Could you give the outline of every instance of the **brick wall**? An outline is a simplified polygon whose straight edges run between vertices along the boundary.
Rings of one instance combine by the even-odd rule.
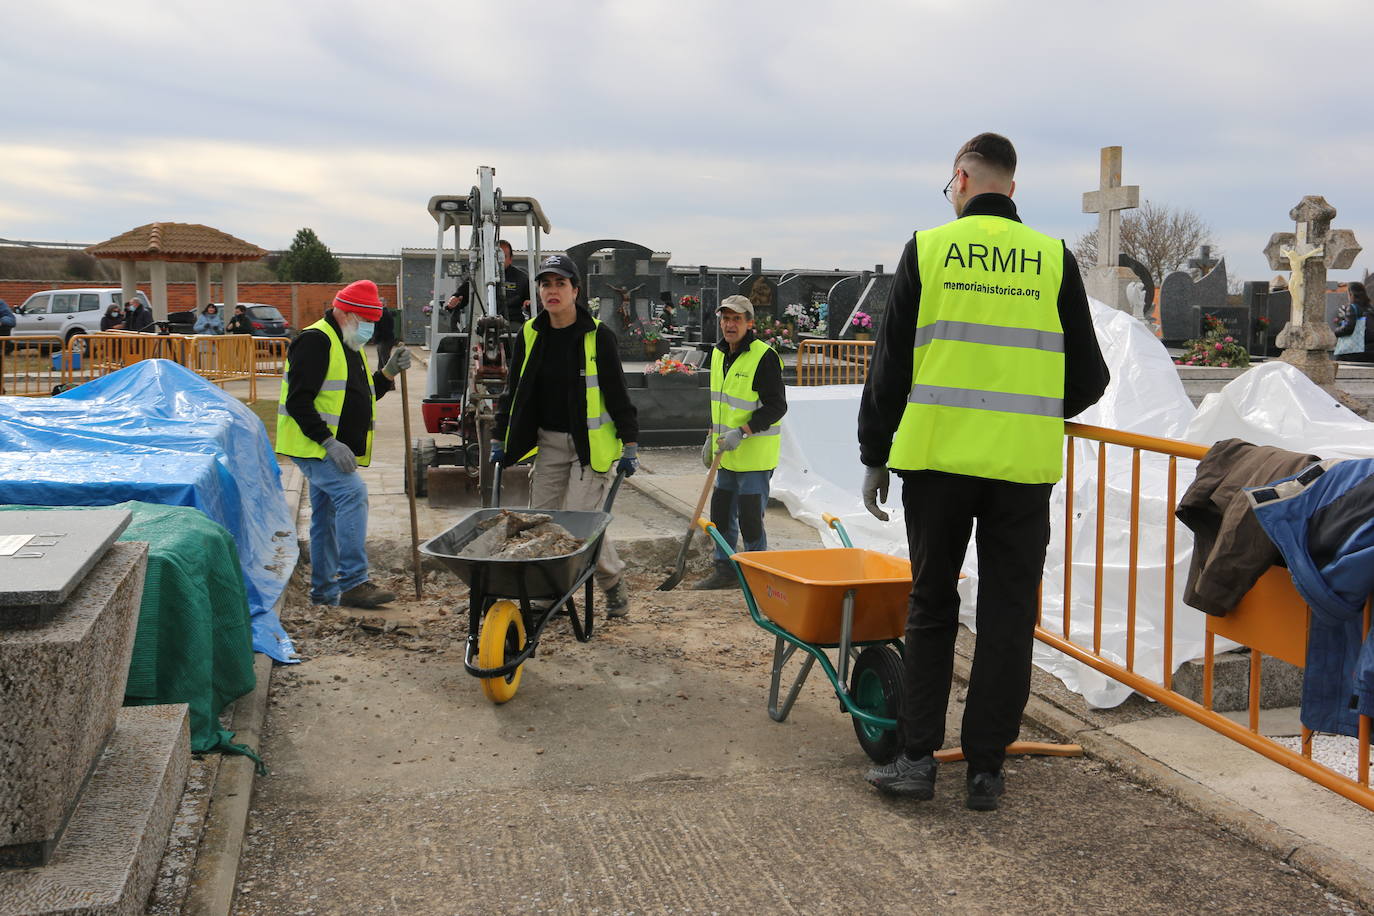
[[[302,328],[319,319],[343,283],[297,283],[268,282],[264,283],[239,283],[237,300],[275,306],[285,315],[293,328]],[[0,297],[13,307],[21,304],[33,293],[49,289],[94,288],[111,288],[107,285],[82,281],[0,280]],[[196,286],[194,282],[169,282],[167,286],[169,312],[192,310],[204,306],[196,301]],[[396,284],[379,284],[379,294],[390,307],[396,304]],[[213,282],[210,286],[211,301],[223,302],[223,284]],[[151,300],[151,285],[145,282],[137,285]]]

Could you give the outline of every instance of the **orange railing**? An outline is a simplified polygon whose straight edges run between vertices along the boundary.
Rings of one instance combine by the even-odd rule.
[[[1335,792],[1374,811],[1374,795],[1369,782],[1370,719],[1360,717],[1357,773],[1354,779],[1312,759],[1312,732],[1303,727],[1300,750],[1294,751],[1260,733],[1261,655],[1268,655],[1301,667],[1305,661],[1308,611],[1285,570],[1271,568],[1232,611],[1224,617],[1206,616],[1202,701],[1196,701],[1172,689],[1176,575],[1175,556],[1179,470],[1179,460],[1198,461],[1208,450],[1202,445],[1068,423],[1063,534],[1064,563],[1061,583],[1042,582],[1041,598],[1057,584],[1062,590],[1063,609],[1058,633],[1049,629],[1042,613],[1035,635],[1041,642]],[[1167,458],[1163,558],[1163,657],[1158,680],[1136,670],[1137,593],[1141,574],[1141,478],[1142,456]],[[1109,446],[1130,450],[1130,476],[1124,643],[1104,651],[1103,600]],[[1076,439],[1096,443],[1095,506],[1079,520],[1079,526],[1093,525],[1094,565],[1091,644],[1073,639],[1073,549],[1075,530]],[[1212,709],[1214,642],[1218,636],[1251,648],[1247,725],[1238,723]],[[1364,627],[1368,634],[1371,608],[1366,604]],[[1201,613],[1185,606],[1184,614]]]
[[[51,396],[57,386],[65,383],[64,364],[70,366],[70,355],[63,350],[64,342],[62,336],[44,336],[0,337],[0,396],[41,397]]]
[[[286,357],[290,342],[287,338],[253,338],[256,346],[256,359],[255,370],[257,375],[261,376],[281,378],[285,373]]]
[[[848,384],[861,384],[865,382],[871,357],[873,341],[843,340],[806,340],[800,344],[797,360],[797,386],[807,386]]]
[[[64,344],[60,337],[10,337],[0,349],[0,394],[27,396],[49,396],[58,385],[76,385],[114,372],[143,360],[160,358],[174,361],[222,387],[231,382],[248,382],[248,403],[257,400],[257,379],[260,374],[281,374],[286,342],[271,342],[262,357],[256,339],[246,335],[189,336],[107,332],[88,335],[75,335]]]

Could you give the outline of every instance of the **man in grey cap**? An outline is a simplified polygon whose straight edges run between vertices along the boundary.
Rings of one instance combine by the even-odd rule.
[[[721,338],[711,353],[710,386],[712,426],[702,450],[702,460],[709,468],[717,453],[723,453],[711,500],[710,518],[732,549],[742,534],[744,550],[767,550],[764,516],[772,473],[780,456],[781,420],[787,409],[781,359],[777,351],[754,336],[754,307],[748,298],[736,294],[723,300],[717,312]],[[693,587],[700,589],[721,589],[736,586],[737,579],[722,549],[716,547],[712,574]]]

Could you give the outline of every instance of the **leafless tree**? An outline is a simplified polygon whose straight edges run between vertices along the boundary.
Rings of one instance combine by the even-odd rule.
[[[1166,274],[1181,267],[1200,245],[1211,245],[1213,258],[1222,255],[1212,238],[1210,227],[1195,211],[1155,204],[1147,199],[1139,208],[1127,212],[1122,216],[1121,233],[1121,251],[1145,265],[1158,287]],[[1080,236],[1071,247],[1083,271],[1097,265],[1097,229]]]

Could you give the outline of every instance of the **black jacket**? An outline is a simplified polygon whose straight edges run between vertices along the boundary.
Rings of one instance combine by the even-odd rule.
[[[781,359],[764,358],[759,361],[754,377],[754,388],[759,393],[760,405],[751,415],[748,424],[752,433],[757,434],[777,423],[787,411],[787,406]],[[728,342],[722,340],[714,346],[723,356],[724,362],[722,366],[723,374],[727,374],[734,361],[749,348],[756,335],[752,329],[746,332],[738,351],[731,353]]]
[[[542,310],[532,321],[539,334],[529,355],[532,366],[527,378],[522,376],[521,369],[525,362],[525,339],[523,333],[517,335],[508,383],[495,417],[494,438],[504,441],[505,467],[513,464],[537,445],[538,429],[538,411],[529,401],[537,376],[532,365],[541,359],[542,345],[550,328],[548,313]],[[582,334],[596,330],[595,360],[598,383],[606,410],[615,424],[618,438],[623,442],[637,442],[639,435],[637,411],[630,399],[615,335],[605,324],[597,325],[589,312],[579,304],[573,326]],[[580,375],[569,379],[566,389],[569,425],[580,463],[585,467],[590,461],[590,448],[586,425],[586,388]]]
[[[135,308],[126,310],[125,330],[132,331],[148,331],[155,330],[155,321],[151,309],[141,303]]]
[[[332,434],[313,404],[327,375],[331,342],[322,330],[306,328],[289,346],[287,357],[290,368],[287,378],[286,411],[297,423],[307,437],[318,443],[322,443]],[[364,359],[359,352],[345,347],[348,375],[344,401],[336,438],[360,456],[365,453],[367,433],[373,422],[373,409],[367,387],[367,377]],[[380,371],[373,371],[372,382],[376,397],[380,398],[393,388],[393,382]],[[332,312],[326,312],[325,319],[341,337],[340,330]]]
[[[1361,352],[1342,354],[1338,359],[1348,359],[1365,360],[1374,359],[1374,309],[1358,306],[1353,302],[1348,302],[1340,306],[1333,323],[1334,332],[1339,337],[1350,336],[1355,332],[1359,318],[1365,317],[1364,336],[1361,347]]]
[[[858,431],[861,463],[872,468],[885,464],[911,388],[915,331],[922,289],[914,236],[906,245],[898,263],[885,314],[875,342],[873,357],[859,412]],[[1063,276],[1057,306],[1064,336],[1065,360],[1064,417],[1073,417],[1098,401],[1111,378],[1098,344],[1077,262],[1066,246],[1064,253]],[[1003,194],[979,194],[967,203],[962,216],[993,215],[1021,222],[1013,201]]]
[[[1182,497],[1174,514],[1194,533],[1194,547],[1183,598],[1188,605],[1216,617],[1228,614],[1270,566],[1281,563],[1281,554],[1265,532],[1250,507],[1244,488],[1263,486],[1292,475],[1321,460],[1317,457],[1268,446],[1257,446],[1239,439],[1228,439],[1215,443],[1199,463],[1194,479]]]

